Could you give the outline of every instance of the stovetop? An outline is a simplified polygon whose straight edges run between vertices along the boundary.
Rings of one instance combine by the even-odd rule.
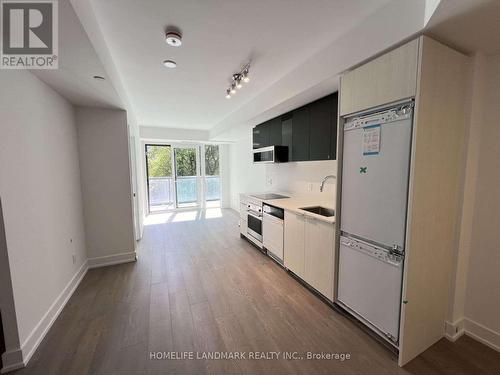
[[[260,194],[250,195],[253,197],[263,200],[280,199],[289,198],[288,196],[272,193],[263,193],[265,194]]]

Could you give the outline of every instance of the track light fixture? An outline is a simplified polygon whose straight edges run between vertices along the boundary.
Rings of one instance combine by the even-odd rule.
[[[230,86],[226,91],[226,98],[229,99],[232,97],[230,96],[236,94],[236,89],[240,89],[243,87],[243,83],[247,83],[250,81],[249,74],[249,73],[250,63],[246,64],[242,70],[238,73],[233,74],[231,78],[232,82]]]

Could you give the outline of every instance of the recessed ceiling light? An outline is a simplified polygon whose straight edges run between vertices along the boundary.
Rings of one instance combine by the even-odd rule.
[[[178,47],[182,45],[182,38],[180,34],[176,32],[171,31],[166,33],[166,41],[169,45],[174,47]]]
[[[104,81],[105,79],[103,76],[95,75],[92,77],[97,80]]]
[[[163,63],[165,67],[171,68],[175,68],[177,66],[176,62],[175,62],[172,60],[165,60]]]

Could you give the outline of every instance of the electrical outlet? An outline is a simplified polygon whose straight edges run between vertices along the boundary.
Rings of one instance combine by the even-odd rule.
[[[311,192],[313,191],[313,183],[311,182],[309,182],[307,186],[308,191]]]
[[[268,186],[272,186],[273,182],[273,181],[272,177],[270,177],[268,176],[266,181]]]

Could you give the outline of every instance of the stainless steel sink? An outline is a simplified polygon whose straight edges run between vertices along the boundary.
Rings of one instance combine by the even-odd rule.
[[[331,217],[335,215],[335,211],[332,209],[327,208],[319,206],[311,206],[313,207],[309,207],[299,208],[302,210],[306,211],[323,216],[327,217]]]

